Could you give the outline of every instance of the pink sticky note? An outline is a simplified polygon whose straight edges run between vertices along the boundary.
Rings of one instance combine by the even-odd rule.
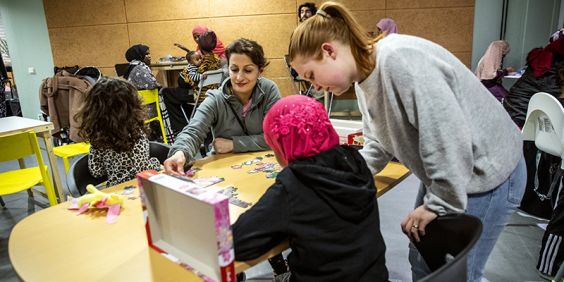
[[[79,215],[87,210],[89,206],[89,203],[84,203],[80,208],[78,211],[77,215]]]
[[[121,207],[120,204],[109,205],[106,220],[106,221],[108,224],[112,224],[116,222],[118,217],[119,216]]]

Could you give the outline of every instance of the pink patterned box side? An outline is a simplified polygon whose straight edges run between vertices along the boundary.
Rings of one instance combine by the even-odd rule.
[[[236,282],[236,275],[234,265],[234,256],[233,241],[229,213],[229,202],[227,197],[200,187],[195,184],[188,184],[184,185],[177,185],[173,187],[167,186],[169,188],[191,197],[206,202],[214,207],[215,226],[218,250],[218,259],[220,267],[221,277],[221,282]],[[151,236],[149,219],[146,210],[147,200],[144,196],[144,189],[149,188],[144,185],[149,182],[153,184],[163,185],[150,179],[159,173],[152,171],[143,171],[137,175],[139,191],[143,206],[146,232],[149,246],[169,259],[201,277],[204,281],[209,282],[216,281],[211,278],[198,271],[186,263],[183,262],[153,244]]]

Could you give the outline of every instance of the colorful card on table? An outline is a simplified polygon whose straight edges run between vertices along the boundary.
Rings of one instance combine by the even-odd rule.
[[[212,176],[211,177],[207,177],[195,178],[192,179],[194,182],[200,186],[205,188],[206,187],[211,186],[220,182],[224,181],[224,177]]]
[[[146,227],[149,246],[173,261],[201,276],[206,281],[235,281],[234,254],[230,221],[229,216],[229,198],[209,188],[204,188],[195,182],[188,179],[182,179],[163,174],[157,174],[153,171],[144,171],[137,175],[138,185],[140,189],[140,195],[146,210]]]

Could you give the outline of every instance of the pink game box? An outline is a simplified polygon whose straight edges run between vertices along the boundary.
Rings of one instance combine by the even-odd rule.
[[[181,179],[165,174],[159,174],[155,171],[144,171],[137,175],[138,184],[144,209],[148,242],[149,246],[173,261],[194,272],[202,277],[204,281],[221,281],[230,282],[235,281],[234,254],[229,214],[229,202],[227,197],[204,188],[187,179]]]

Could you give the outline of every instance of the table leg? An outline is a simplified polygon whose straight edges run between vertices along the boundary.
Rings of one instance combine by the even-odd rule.
[[[47,153],[47,157],[48,156],[54,183],[54,187],[59,198],[59,202],[61,203],[65,201],[63,193],[63,186],[61,181],[56,158],[53,151],[53,143],[51,136],[49,132],[40,132],[41,136],[44,140]]]
[[[24,159],[18,159],[18,161],[20,169],[22,169],[26,168],[25,162]],[[29,197],[32,198],[34,197],[32,190],[33,189],[28,189],[26,190],[27,192]]]
[[[167,70],[163,70],[159,69],[158,71],[158,75],[162,78],[161,86],[164,88],[165,87],[169,87],[168,80],[168,72]]]

